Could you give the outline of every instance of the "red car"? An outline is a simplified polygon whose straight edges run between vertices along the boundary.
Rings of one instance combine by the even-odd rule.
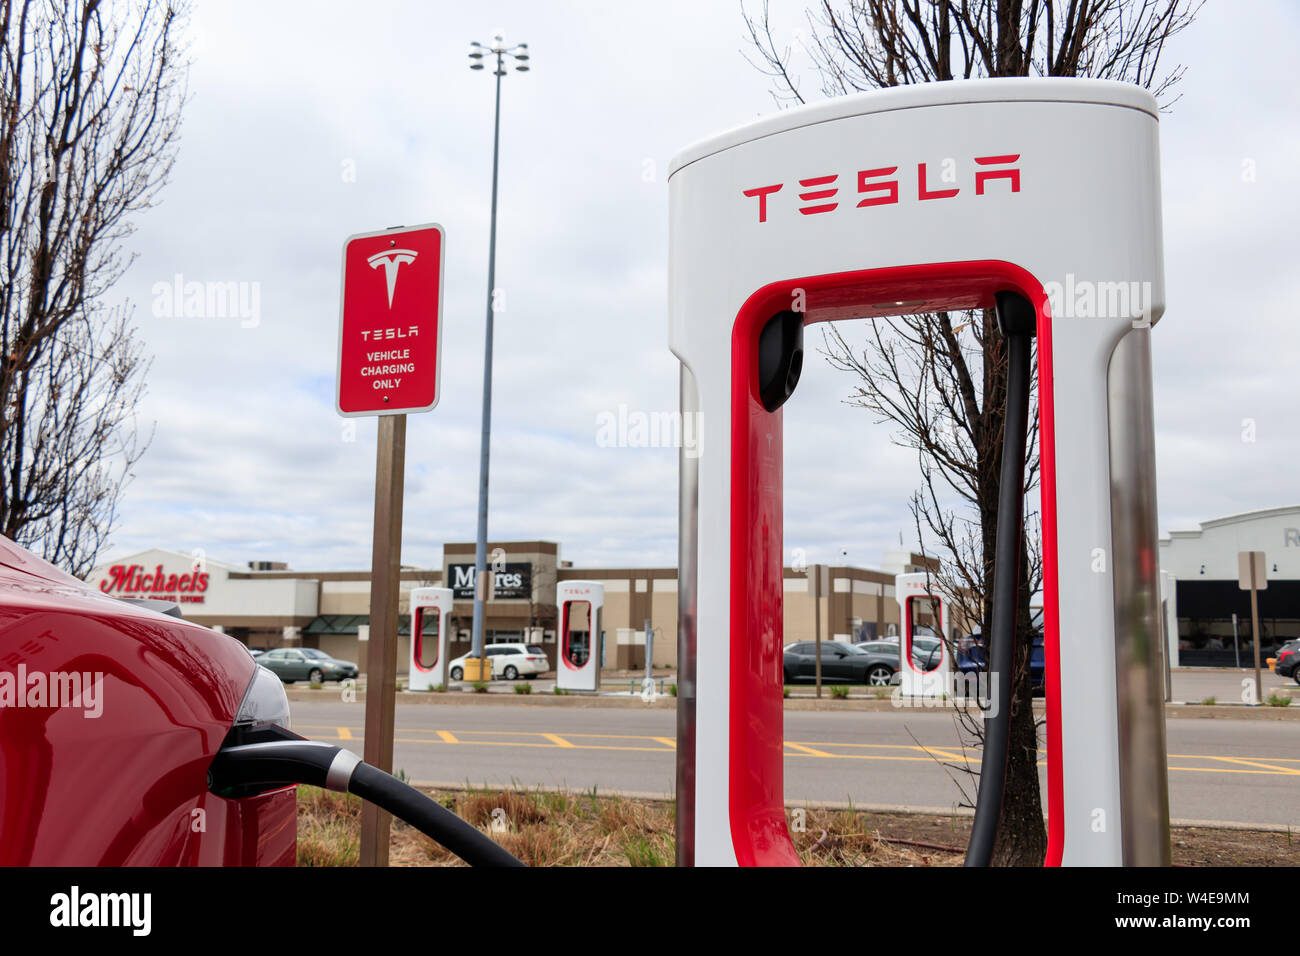
[[[411,823],[472,864],[499,866],[522,865],[490,838],[414,788],[333,745],[305,740],[289,731],[289,707],[280,679],[256,663],[240,641],[195,624],[105,595],[0,537],[0,866],[56,866],[293,865],[296,858],[296,783],[307,783],[356,794]]]
[[[292,785],[234,800],[216,796],[208,788],[208,767],[237,722],[287,724],[288,706],[278,681],[254,681],[259,668],[239,641],[218,632],[109,597],[0,537],[0,865],[293,865],[296,852],[296,793]]]

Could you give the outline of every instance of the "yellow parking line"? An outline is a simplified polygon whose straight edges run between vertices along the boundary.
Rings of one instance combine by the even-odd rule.
[[[959,761],[967,758],[948,749],[921,745],[879,744],[864,744],[841,742],[803,742],[785,741],[787,746],[804,749],[837,748],[860,748],[912,751],[945,759]],[[829,753],[825,756],[852,758],[856,759],[858,755],[851,754]],[[978,753],[979,747],[972,747],[971,751]]]
[[[599,734],[567,732],[563,735],[567,738],[580,739],[621,739],[644,740],[662,740],[666,738],[647,735],[621,734]]]
[[[1222,767],[1198,767],[1170,766],[1166,769],[1173,771],[1215,773],[1236,774],[1273,775],[1293,776],[1297,775],[1294,771],[1284,770],[1249,769],[1233,769]]]
[[[805,745],[786,741],[784,745],[788,748],[793,748],[805,755],[828,758],[837,756]]]
[[[492,741],[484,740],[472,741],[456,740],[458,744],[478,747],[487,746],[530,748],[562,749],[556,744],[551,742]],[[663,746],[649,747],[600,745],[573,745],[566,749],[603,750],[633,752],[674,753],[673,748]],[[414,743],[429,744],[442,742],[425,738],[409,738],[395,737],[395,743]]]
[[[440,730],[436,732],[443,742],[451,744],[456,744],[460,743],[457,737],[453,735],[450,731]]]
[[[934,765],[934,759],[929,756],[916,756],[873,754],[850,754],[824,753],[823,756],[839,759],[843,759],[863,761],[888,761],[911,762],[923,762]],[[795,753],[791,756],[805,756],[800,753]]]
[[[345,727],[337,727],[338,739],[343,740],[350,740],[354,739],[349,728]]]
[[[676,742],[673,738],[659,737],[654,737],[653,739],[675,749]]]
[[[574,748],[578,746],[556,734],[550,733],[543,733],[540,735],[549,740],[558,746],[564,748]]]
[[[1233,755],[1224,759],[1267,761],[1281,763],[1291,763],[1300,764],[1300,758],[1291,758],[1271,756],[1245,755]],[[1167,755],[1171,759],[1222,759],[1216,755],[1192,754],[1175,754],[1171,753]]]
[[[861,743],[833,741],[806,741],[801,743],[818,747],[837,747],[863,749],[908,750],[934,751],[938,752],[935,747],[929,747],[922,745],[885,744]]]
[[[1245,758],[1222,756],[1214,756],[1206,759],[1220,760],[1243,765],[1261,768],[1290,775],[1300,775],[1300,769],[1292,768],[1280,767],[1274,764],[1261,762]]]
[[[938,758],[960,762],[972,760],[972,755],[969,751],[967,754],[958,754],[950,751],[927,747],[921,747],[920,749],[925,753]]]

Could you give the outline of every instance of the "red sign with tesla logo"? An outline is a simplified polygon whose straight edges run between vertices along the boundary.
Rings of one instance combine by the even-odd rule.
[[[398,414],[429,411],[439,399],[441,326],[440,314],[445,236],[440,225],[428,224],[351,236],[344,244],[340,323],[337,409],[342,416]]]

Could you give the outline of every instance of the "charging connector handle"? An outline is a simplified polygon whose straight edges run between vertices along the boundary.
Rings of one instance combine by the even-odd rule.
[[[1036,319],[1031,302],[1016,293],[1004,292],[996,296],[998,324],[1005,337],[1007,356],[1007,387],[995,546],[991,633],[985,643],[992,690],[991,713],[986,713],[977,805],[964,865],[971,867],[989,867],[995,849],[1004,796],[1009,746],[1019,592],[1021,545],[1023,530],[1023,492],[1029,409],[1031,346]]]
[[[423,793],[387,773],[365,763],[345,749],[321,742],[302,739],[264,742],[222,747],[209,769],[209,788],[218,793],[253,786],[268,788],[303,783],[351,793],[378,806],[415,827],[473,866],[516,867],[525,865],[489,837]]]

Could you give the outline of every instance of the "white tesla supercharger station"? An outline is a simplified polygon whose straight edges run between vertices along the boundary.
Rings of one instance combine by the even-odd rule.
[[[564,690],[596,692],[600,685],[600,660],[601,612],[604,596],[604,585],[596,581],[566,580],[558,583],[556,589],[556,603],[559,614],[560,629],[556,670],[556,686]]]
[[[1106,81],[1025,78],[934,83],[850,96],[785,111],[691,146],[674,158],[670,171],[669,339],[681,366],[681,410],[699,425],[703,454],[680,453],[680,567],[677,828],[680,864],[797,864],[784,813],[782,681],[782,403],[798,381],[803,326],[822,321],[994,306],[1009,292],[1024,298],[1037,348],[1047,712],[1048,864],[1158,864],[1168,861],[1168,801],[1159,677],[1150,656],[1159,608],[1149,334],[1164,305],[1157,105],[1144,89]]]
[[[900,647],[899,692],[901,696],[937,698],[954,695],[951,653],[953,645],[948,603],[938,591],[932,576],[924,573],[908,573],[895,576],[895,595],[900,615]],[[921,626],[931,627],[940,640],[938,646],[931,655],[918,658],[913,652],[913,640]],[[923,616],[933,622],[928,624],[922,621]]]
[[[427,691],[437,686],[446,687],[448,681],[447,618],[453,607],[453,589],[436,587],[421,587],[412,590],[410,596],[411,622],[411,651],[408,688],[413,691]],[[431,615],[437,620],[436,638],[424,634],[424,624]]]

